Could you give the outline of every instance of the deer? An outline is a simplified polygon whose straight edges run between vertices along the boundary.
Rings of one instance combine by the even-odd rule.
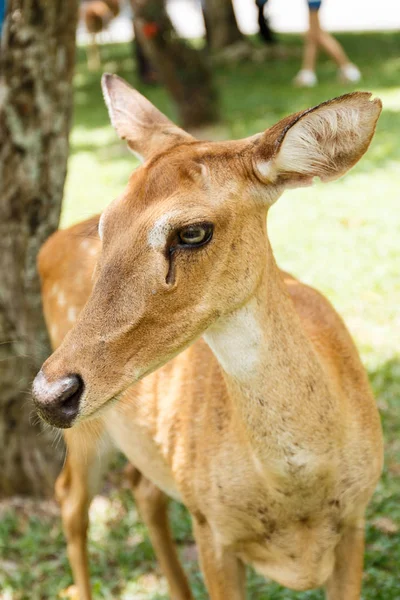
[[[350,93],[286,117],[262,133],[238,141],[199,141],[175,125],[143,96],[116,75],[103,74],[102,89],[113,127],[143,162],[133,172],[124,191],[98,216],[54,234],[44,245],[38,258],[45,316],[54,349],[33,381],[33,400],[42,420],[66,433],[67,459],[56,484],[71,567],[81,600],[91,600],[86,547],[89,506],[107,466],[108,454],[116,447],[128,457],[130,485],[174,600],[191,599],[191,591],[175,550],[167,518],[168,497],[182,502],[190,513],[203,576],[210,600],[245,600],[245,565],[284,586],[297,591],[325,587],[327,600],[359,600],[362,586],[365,512],[382,470],[383,443],[379,414],[357,349],[341,318],[322,294],[278,268],[268,237],[267,213],[286,188],[311,185],[316,177],[326,183],[343,175],[364,155],[371,141],[383,105],[367,91]]]
[[[87,48],[87,62],[88,70],[95,71],[99,69],[101,64],[101,60],[100,51],[97,42],[97,37],[101,32],[106,31],[111,21],[117,17],[120,11],[120,0],[84,0],[80,8],[80,16],[84,23],[87,31],[90,35],[90,42]]]

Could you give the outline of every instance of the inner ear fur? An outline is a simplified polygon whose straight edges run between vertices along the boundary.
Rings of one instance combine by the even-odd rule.
[[[194,141],[193,137],[175,125],[148,100],[121,78],[116,75],[107,73],[102,76],[101,84],[104,98],[112,124],[121,139],[126,139],[129,148],[143,161],[157,153],[165,151],[174,146],[186,142]]]
[[[267,181],[292,187],[311,184],[314,177],[318,177],[323,181],[333,180],[341,176],[357,163],[367,150],[373,136],[378,118],[382,109],[382,102],[378,99],[371,100],[371,92],[355,92],[330,100],[310,109],[285,118],[263,134],[259,140],[254,155],[254,166],[261,178]]]

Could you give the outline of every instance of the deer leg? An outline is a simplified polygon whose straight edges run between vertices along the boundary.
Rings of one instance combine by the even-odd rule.
[[[194,517],[194,530],[196,542],[199,550],[201,566],[210,600],[245,600],[246,594],[245,586],[246,580],[245,566],[241,560],[236,557],[233,553],[223,548],[217,548],[210,528],[202,516],[200,520]]]
[[[67,446],[67,457],[63,468],[56,482],[56,497],[60,505],[63,527],[67,542],[67,551],[70,564],[73,574],[73,578],[79,594],[79,600],[91,600],[91,594],[87,550],[88,512],[91,500],[101,484],[102,476],[107,466],[108,461],[99,453],[99,445],[100,439],[99,432],[89,431],[81,432],[79,428],[64,433]]]
[[[191,600],[192,596],[187,579],[179,560],[175,545],[173,541],[168,521],[167,509],[168,505],[168,498],[163,492],[141,474],[135,467],[129,464],[126,470],[128,480],[130,484],[138,512],[149,531],[149,536],[162,571],[167,580],[171,598],[175,600]]]
[[[95,71],[99,70],[101,65],[100,52],[97,42],[96,35],[98,34],[94,33],[91,36],[90,41],[87,47],[87,62],[89,71]]]
[[[364,552],[364,522],[360,522],[346,528],[335,552],[336,559],[333,573],[327,583],[326,588],[326,596],[327,600],[359,600],[361,596],[362,577]]]

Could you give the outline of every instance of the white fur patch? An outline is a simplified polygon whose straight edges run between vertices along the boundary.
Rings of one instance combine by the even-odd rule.
[[[372,136],[376,121],[382,108],[379,101],[370,101],[370,93],[346,96],[322,105],[305,114],[289,128],[282,142],[277,155],[270,161],[259,160],[256,165],[261,175],[273,182],[281,174],[286,175],[286,186],[290,188],[292,184],[289,176],[292,172],[296,176],[293,181],[294,185],[311,185],[314,177],[319,177],[323,182],[338,178],[354,165],[365,151]],[[302,175],[301,179],[297,175]]]
[[[177,214],[177,211],[171,211],[166,213],[159,217],[150,231],[148,235],[148,242],[151,247],[155,249],[161,249],[165,246],[167,237],[171,229],[170,219]]]
[[[51,288],[50,292],[50,296],[55,297],[53,296],[57,296],[59,291],[59,287],[58,283],[55,283]]]
[[[66,300],[65,295],[63,291],[61,291],[58,293],[57,300],[58,306],[63,307],[66,305]]]
[[[104,213],[102,213],[99,220],[98,229],[98,233],[101,241],[103,239],[104,217]],[[86,239],[85,241],[87,241]]]
[[[109,113],[110,119],[113,126],[114,126],[113,119],[113,109],[111,100],[106,82],[106,78],[103,77],[101,83],[104,100]]]
[[[326,108],[312,112],[304,117],[287,132],[276,161],[277,171],[292,171],[313,176],[318,175],[323,179],[329,178],[330,174],[336,174],[336,161],[338,156],[348,153],[350,144],[354,146],[364,139],[365,133],[359,112],[355,107],[336,107]]]
[[[260,350],[262,342],[262,330],[255,316],[255,298],[240,309],[221,319],[207,330],[203,336],[206,342],[214,353],[225,372],[241,381],[247,381],[255,375],[260,361]]]
[[[67,314],[67,318],[70,323],[72,323],[76,321],[77,315],[77,311],[76,307],[72,306],[71,305],[68,309]]]
[[[274,166],[271,160],[266,161],[262,160],[257,163],[257,167],[259,171],[263,178],[270,179],[275,177],[275,171]]]

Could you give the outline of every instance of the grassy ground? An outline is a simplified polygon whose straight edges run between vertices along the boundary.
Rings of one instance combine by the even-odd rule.
[[[269,230],[279,264],[325,292],[343,315],[357,342],[375,390],[384,426],[386,446],[385,471],[369,509],[363,600],[400,600],[398,565],[400,554],[400,296],[399,257],[400,216],[398,193],[400,186],[400,34],[340,35],[351,57],[361,68],[364,78],[361,88],[371,90],[383,99],[384,109],[373,144],[367,155],[351,173],[339,182],[287,193],[271,211]],[[123,488],[117,464],[102,494],[95,499],[91,509],[92,525],[89,546],[95,599],[160,600],[167,598],[165,582],[158,571],[146,533],[139,521],[128,490]],[[70,163],[62,221],[64,226],[99,211],[122,190],[135,163],[109,126],[99,87],[99,75],[89,74],[81,51],[75,82],[76,104]],[[57,510],[53,503],[41,504],[16,501],[0,505],[0,600],[30,600],[55,599],[71,582]],[[245,64],[217,71],[226,128],[231,137],[246,136],[266,128],[282,116],[354,89],[336,83],[334,66],[328,61],[321,60],[319,67],[320,84],[315,90],[295,90],[289,84],[299,65],[299,38],[285,38],[290,57],[260,64]],[[173,502],[171,509],[174,532],[197,600],[207,597],[200,577],[187,514],[183,508]],[[320,591],[296,594],[266,582],[252,573],[249,578],[248,597],[255,600],[317,600],[323,598]],[[104,47],[105,70],[115,71],[137,84],[128,45]],[[143,92],[169,115],[174,118],[173,109],[163,90],[150,87]]]

